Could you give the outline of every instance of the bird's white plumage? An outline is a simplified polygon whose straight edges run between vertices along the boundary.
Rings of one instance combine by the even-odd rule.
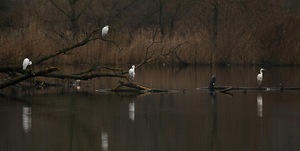
[[[132,65],[132,68],[129,69],[129,77],[133,80],[135,76],[135,67],[136,66]]]
[[[262,68],[261,67],[260,72],[257,76],[257,79],[258,85],[261,85],[263,78],[263,72],[261,71],[266,70]]]
[[[23,61],[23,65],[21,66],[23,66],[23,70],[26,70],[27,66],[32,64],[32,62],[27,58],[26,57]]]
[[[102,37],[105,37],[107,34],[109,30],[109,26],[107,24],[104,28],[103,26],[102,33]]]
[[[72,86],[80,86],[81,80],[77,79],[79,80],[74,81],[72,84]]]

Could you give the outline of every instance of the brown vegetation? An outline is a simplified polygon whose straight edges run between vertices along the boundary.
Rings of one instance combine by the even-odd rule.
[[[149,58],[157,58],[146,62],[157,63],[180,63],[184,62],[194,64],[300,64],[300,6],[298,0],[244,0],[238,1],[216,0],[203,0],[199,1],[189,0],[113,0],[109,1],[99,0],[21,0],[5,0],[0,2],[1,11],[0,20],[0,65],[21,65],[24,58],[28,57],[33,60],[79,42],[91,31],[96,28],[103,28],[107,23],[111,27],[106,40],[113,40],[119,48],[115,44],[102,40],[91,42],[69,53],[48,60],[45,64],[93,64],[97,62],[104,64],[117,64],[140,63],[146,61],[145,54]],[[176,53],[169,52],[176,49]]]

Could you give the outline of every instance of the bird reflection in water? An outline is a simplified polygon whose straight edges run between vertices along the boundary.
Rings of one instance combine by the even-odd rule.
[[[257,95],[257,115],[258,117],[262,117],[263,115],[263,99],[261,94],[259,92]]]
[[[22,121],[23,130],[27,133],[28,132],[31,130],[31,107],[27,106],[23,106]]]
[[[129,119],[133,121],[134,121],[135,117],[135,104],[136,103],[133,102],[129,103]]]
[[[211,81],[210,84],[210,88],[211,104],[211,127],[210,125],[211,129],[211,137],[212,135],[210,142],[211,140],[210,144],[211,146],[211,150],[215,150],[214,148],[216,147],[214,143],[218,141],[216,139],[218,138],[217,133],[218,116],[217,107],[217,101],[216,92],[214,90],[215,77],[213,76]]]
[[[107,151],[108,149],[108,133],[107,132],[103,132],[102,130],[101,135],[101,146],[103,151]]]

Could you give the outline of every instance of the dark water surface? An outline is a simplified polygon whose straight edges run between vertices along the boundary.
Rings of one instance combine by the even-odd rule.
[[[168,151],[219,150],[225,151],[258,150],[300,151],[300,91],[286,91],[282,92],[266,91],[249,91],[245,92],[239,91],[233,91],[228,94],[218,93],[212,95],[196,88],[207,86],[212,73],[216,73],[217,85],[257,86],[256,77],[259,67],[230,67],[218,68],[213,70],[209,67],[196,67],[190,66],[185,68],[149,66],[137,69],[135,82],[150,87],[171,89],[179,91],[174,93],[137,94],[121,93],[101,93],[94,90],[99,89],[114,87],[119,79],[112,79],[108,78],[88,81],[78,91],[74,88],[54,88],[22,91],[14,90],[7,91],[0,98],[0,150],[11,151],[67,151],[101,150],[106,151]],[[300,86],[300,67],[267,67],[264,77],[263,86]]]

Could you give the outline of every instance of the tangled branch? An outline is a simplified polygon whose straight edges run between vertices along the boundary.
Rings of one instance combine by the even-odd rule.
[[[151,49],[150,48],[156,44],[162,43],[163,42],[162,40],[158,41],[157,42],[156,38],[158,31],[159,28],[156,28],[156,30],[154,32],[151,43],[146,47],[146,50],[144,58],[142,62],[138,65],[137,64],[137,68],[142,65],[158,59],[163,58],[169,55],[174,54],[177,60],[179,60],[179,63],[183,64],[187,64],[186,62],[181,59],[178,55],[176,50],[181,46],[188,43],[188,42],[179,43],[179,44],[174,47],[170,48],[170,49],[163,53],[162,52],[164,51],[161,51],[161,53],[159,55],[153,56],[154,52],[149,50]]]
[[[100,77],[110,77],[127,78],[123,75],[128,72],[126,72],[120,69],[118,69],[107,67],[100,67],[95,64],[85,71],[79,72],[81,73],[69,74],[54,73],[52,72],[59,71],[59,67],[50,67],[36,71],[38,72],[23,70],[21,66],[22,65],[12,65],[0,66],[0,72],[6,74],[11,75],[9,74],[14,73],[13,76],[8,76],[8,78],[0,80],[0,89],[6,88],[6,87],[17,84],[30,78],[37,77],[48,77],[62,79],[74,79],[87,80]],[[99,30],[99,28],[98,28],[94,30],[82,40],[80,42],[73,45],[69,47],[63,48],[53,53],[46,55],[40,57],[35,60],[32,61],[32,65],[30,66],[35,66],[41,64],[41,63],[46,61],[59,55],[67,53],[92,41],[99,40],[112,43],[117,47],[120,52],[121,48],[117,45],[116,41],[104,39],[100,37],[92,37],[97,34]],[[112,73],[93,73],[96,71],[101,69],[106,69],[112,71],[114,72]]]

